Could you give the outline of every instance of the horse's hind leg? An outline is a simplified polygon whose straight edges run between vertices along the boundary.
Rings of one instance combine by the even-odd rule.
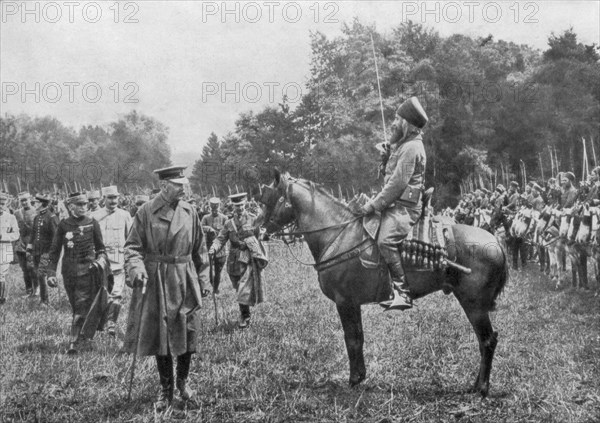
[[[489,390],[489,381],[495,349],[497,344],[497,332],[493,331],[492,325],[487,311],[479,310],[471,310],[465,308],[465,312],[477,336],[478,340],[481,358],[479,370],[474,384],[470,391],[475,392],[479,392],[484,399],[487,395]]]
[[[350,377],[349,382],[351,386],[355,386],[364,380],[366,376],[366,371],[363,352],[364,336],[363,332],[361,310],[360,305],[344,305],[337,305],[337,309],[343,326],[345,342],[350,365]]]

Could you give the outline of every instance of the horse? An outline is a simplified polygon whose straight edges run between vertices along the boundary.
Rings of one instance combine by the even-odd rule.
[[[498,237],[504,235],[504,242],[512,257],[512,264],[514,269],[518,271],[519,265],[519,258],[520,256],[522,268],[526,265],[527,251],[527,245],[526,241],[523,237],[529,226],[529,220],[525,223],[521,214],[517,213],[513,214],[505,211],[500,207],[496,207],[492,213],[489,225],[493,228],[498,228],[495,233]]]
[[[334,198],[319,185],[304,179],[296,179],[276,171],[274,181],[268,186],[262,184],[256,198],[263,204],[263,222],[268,233],[274,233],[293,223],[297,225],[298,233],[302,233],[315,261],[320,288],[324,295],[334,302],[342,324],[350,371],[349,382],[350,386],[358,385],[366,378],[366,371],[363,350],[364,338],[360,306],[389,299],[392,290],[387,269],[383,263],[373,268],[362,266],[358,252],[364,248],[366,234],[362,221],[362,216],[354,214],[347,206]],[[505,253],[493,235],[483,230],[465,225],[457,224],[452,226],[457,263],[472,270],[469,274],[454,267],[415,271],[405,269],[413,300],[441,290],[448,294],[453,293],[462,307],[477,336],[480,353],[480,364],[471,392],[477,392],[485,399],[489,390],[489,381],[498,335],[493,329],[489,314],[508,279],[508,265]],[[369,248],[377,248],[374,240],[367,238]]]

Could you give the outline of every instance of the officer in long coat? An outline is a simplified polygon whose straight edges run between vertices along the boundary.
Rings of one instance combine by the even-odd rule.
[[[85,337],[80,333],[97,292],[97,287],[93,280],[91,265],[99,258],[105,258],[105,249],[100,228],[98,222],[88,215],[88,199],[84,193],[75,192],[69,195],[68,202],[70,216],[59,223],[49,252],[48,279],[48,285],[56,287],[56,271],[61,251],[65,252],[62,259],[62,273],[64,285],[72,310],[73,316],[68,354],[76,354],[79,342]]]
[[[375,198],[363,206],[363,213],[369,214],[378,210],[383,214],[377,243],[381,254],[387,265],[391,277],[394,295],[393,300],[380,303],[389,310],[399,309],[403,310],[412,307],[409,287],[405,277],[398,245],[408,234],[412,225],[420,217],[422,206],[422,193],[426,162],[426,155],[422,140],[422,129],[428,121],[428,117],[416,97],[411,97],[400,105],[396,113],[396,118],[391,127],[392,135],[390,140],[391,154],[386,169],[383,189]]]
[[[160,379],[161,389],[156,405],[157,410],[163,411],[171,404],[174,389],[173,366],[173,357],[177,358],[176,385],[183,400],[189,399],[195,394],[187,385],[192,353],[196,351],[200,327],[198,312],[201,306],[201,298],[209,293],[209,285],[200,286],[198,274],[203,264],[208,262],[207,251],[198,216],[190,204],[181,199],[185,196],[184,185],[189,182],[183,174],[184,166],[176,166],[155,170],[160,180],[161,191],[152,199],[140,207],[135,216],[132,228],[125,244],[125,267],[134,289],[132,296],[124,347],[125,351],[145,356],[155,355]],[[145,295],[143,291],[144,282],[146,286]]]

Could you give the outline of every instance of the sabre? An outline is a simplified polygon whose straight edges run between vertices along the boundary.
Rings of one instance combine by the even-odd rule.
[[[132,388],[135,372],[137,360],[139,345],[140,341],[141,323],[145,302],[147,286],[147,277],[142,277],[143,284],[142,289],[142,302],[138,319],[137,331],[136,338],[136,345],[133,360],[127,399],[129,402],[131,399],[131,394]]]
[[[214,286],[215,286],[214,282],[213,255],[209,255],[209,275],[210,283],[212,287],[212,297],[214,306],[215,314],[215,326],[218,326],[218,312],[217,303]]]
[[[591,137],[591,144],[593,156],[594,162],[594,167],[596,167],[598,166],[597,161],[595,150],[594,144],[593,137]]]

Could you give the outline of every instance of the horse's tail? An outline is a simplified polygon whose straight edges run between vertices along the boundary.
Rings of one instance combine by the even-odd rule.
[[[499,272],[494,272],[491,277],[494,286],[494,290],[492,296],[491,310],[494,310],[496,307],[496,300],[503,290],[509,278],[509,268],[508,259],[504,248],[500,245],[500,249],[502,253],[503,261],[502,270]]]

